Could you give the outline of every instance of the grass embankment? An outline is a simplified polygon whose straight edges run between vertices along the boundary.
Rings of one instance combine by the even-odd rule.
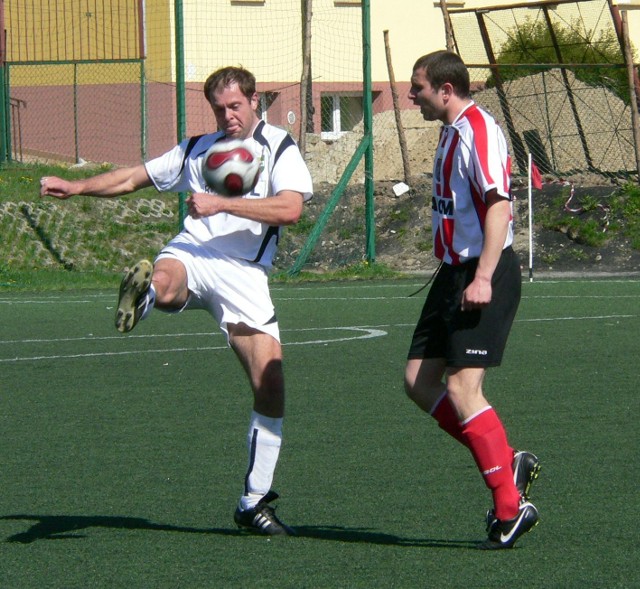
[[[0,169],[0,231],[3,236],[0,252],[0,290],[67,290],[113,288],[117,285],[123,268],[141,258],[153,258],[159,250],[179,229],[178,199],[176,194],[160,194],[153,189],[146,189],[129,196],[113,199],[74,198],[63,201],[39,197],[40,177],[54,175],[72,179],[110,170],[108,166],[67,167],[41,164],[24,165],[13,164]],[[367,279],[396,277],[400,275],[382,265],[360,262],[331,272],[317,273],[305,271],[292,277],[286,269],[277,269],[272,275],[272,280],[277,282]],[[309,231],[314,223],[307,223]]]

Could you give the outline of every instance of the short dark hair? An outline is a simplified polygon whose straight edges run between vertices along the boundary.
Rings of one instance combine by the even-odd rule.
[[[243,94],[250,100],[256,92],[256,80],[254,75],[249,71],[241,67],[228,66],[217,70],[210,75],[204,83],[204,93],[207,101],[211,102],[212,97],[215,92],[236,83]]]
[[[470,96],[470,80],[468,70],[466,66],[458,54],[450,51],[443,50],[439,50],[418,58],[414,65],[413,71],[421,69],[425,70],[425,77],[436,91],[445,83],[450,83],[458,96],[465,98]]]

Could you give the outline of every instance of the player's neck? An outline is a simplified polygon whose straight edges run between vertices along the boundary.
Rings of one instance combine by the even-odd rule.
[[[256,116],[250,131],[247,136],[247,138],[249,137],[253,137],[253,135],[258,125],[261,121],[263,119],[261,119]]]
[[[452,98],[447,105],[446,116],[445,124],[450,125],[454,123],[460,116],[474,101],[470,98],[466,97],[466,98],[459,97],[455,96],[457,97]]]

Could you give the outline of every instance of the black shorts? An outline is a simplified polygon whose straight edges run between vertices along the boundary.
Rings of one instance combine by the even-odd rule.
[[[474,259],[457,266],[443,264],[436,276],[428,294],[409,349],[408,359],[444,358],[448,367],[483,367],[498,366],[501,362],[507,339],[519,304],[521,293],[521,275],[520,260],[512,248],[508,247],[503,252],[492,278],[492,300],[485,308],[466,311],[461,310],[462,293],[474,278],[478,259]]]

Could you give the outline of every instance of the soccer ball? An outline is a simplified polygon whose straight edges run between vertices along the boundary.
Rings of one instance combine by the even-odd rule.
[[[207,185],[219,195],[232,197],[246,194],[254,188],[258,180],[260,172],[260,161],[246,146],[242,140],[222,140],[213,144],[207,151],[204,157],[202,168],[203,177]]]

